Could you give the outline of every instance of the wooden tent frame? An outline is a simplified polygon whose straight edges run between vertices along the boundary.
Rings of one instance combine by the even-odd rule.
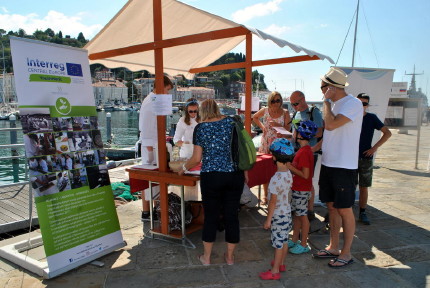
[[[245,128],[250,134],[251,128],[251,108],[252,86],[252,66],[260,66],[316,60],[322,60],[317,56],[311,56],[305,55],[283,58],[256,61],[252,61],[252,32],[243,26],[202,33],[167,39],[162,39],[162,9],[161,0],[153,0],[153,18],[154,42],[142,44],[90,54],[89,59],[94,60],[152,50],[154,51],[155,67],[156,94],[163,94],[163,49],[171,47],[214,40],[234,37],[243,35],[246,36],[246,61],[244,62],[204,67],[193,68],[188,71],[191,73],[195,73],[215,71],[241,68],[245,68]],[[158,150],[159,172],[168,172],[165,139],[165,132],[166,116],[157,116]],[[166,182],[160,181],[161,224],[161,233],[168,236],[168,216],[167,179]]]

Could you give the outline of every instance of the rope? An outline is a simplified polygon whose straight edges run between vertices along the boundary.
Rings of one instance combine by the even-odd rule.
[[[352,24],[354,20],[354,18],[357,12],[357,9],[356,9],[351,20],[349,27],[344,40],[341,48],[337,59],[335,65],[336,67],[337,65],[337,64],[343,49],[347,38]]]
[[[378,68],[380,67],[378,59],[375,48],[372,35],[370,30],[369,27],[366,14],[365,13],[365,9],[362,9],[362,10],[364,14],[367,30],[368,30],[372,46],[372,49],[375,56]]]

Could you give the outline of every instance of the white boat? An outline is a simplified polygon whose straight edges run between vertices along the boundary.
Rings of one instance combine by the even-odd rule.
[[[2,104],[4,105],[0,107],[0,120],[9,120],[10,116],[13,115],[19,116],[18,110],[13,106],[15,105],[6,104]]]

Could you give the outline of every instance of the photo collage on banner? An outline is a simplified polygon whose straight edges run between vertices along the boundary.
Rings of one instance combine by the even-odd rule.
[[[99,128],[87,51],[83,49],[15,37],[10,38],[16,89],[19,105],[25,147],[29,170],[29,178],[36,207],[49,273],[50,278],[98,258],[124,246],[107,167],[101,132]]]
[[[47,108],[47,114],[26,114],[27,110],[31,113],[31,109],[21,109],[21,121],[23,130],[31,184],[36,197],[54,194],[60,192],[85,186],[89,186],[90,189],[110,185],[101,135],[98,129],[98,121],[96,116],[58,117],[51,117]]]

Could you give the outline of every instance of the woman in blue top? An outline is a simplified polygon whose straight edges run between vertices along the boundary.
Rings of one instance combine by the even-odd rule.
[[[202,161],[200,180],[202,199],[204,210],[204,223],[202,237],[204,249],[204,254],[198,257],[203,266],[210,265],[210,260],[212,248],[215,241],[219,218],[222,208],[225,224],[225,240],[227,243],[227,251],[224,255],[225,260],[228,265],[234,264],[234,250],[237,244],[240,240],[240,234],[238,212],[245,179],[244,172],[236,169],[231,156],[231,148],[233,125],[233,121],[228,117],[226,117],[221,114],[217,104],[213,99],[207,99],[201,103],[200,109],[201,123],[196,126],[194,131],[193,140],[194,147],[193,156],[183,165],[182,170],[178,172],[181,175],[189,169],[197,165]]]

